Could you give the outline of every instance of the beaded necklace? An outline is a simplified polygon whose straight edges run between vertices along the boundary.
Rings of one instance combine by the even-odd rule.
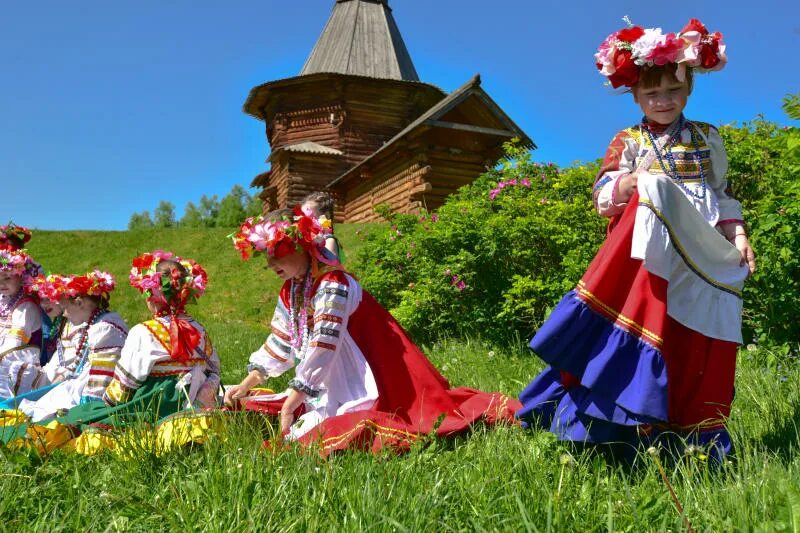
[[[660,166],[664,173],[675,181],[682,189],[696,198],[701,200],[705,198],[707,190],[706,179],[700,154],[699,145],[693,126],[686,121],[682,114],[679,119],[678,127],[674,133],[665,144],[663,149],[664,155],[662,156],[661,150],[658,146],[656,140],[647,123],[646,116],[642,120],[642,126],[655,153]],[[701,193],[699,194],[685,185],[677,170],[677,167],[672,153],[672,149],[679,139],[684,126],[687,124],[694,150],[692,153],[692,158],[696,163],[699,170],[699,175],[701,183]],[[667,164],[663,163],[666,158]]]
[[[304,279],[302,287],[302,299],[299,303],[299,311],[298,309],[297,294],[301,286],[292,278],[290,289],[290,307],[289,311],[290,331],[290,342],[297,360],[301,360],[308,347],[309,340],[307,303],[310,299],[311,294],[312,280],[310,268]]]
[[[86,327],[82,332],[75,352],[76,358],[79,358],[77,366],[73,373],[73,376],[80,374],[85,363],[88,357],[88,342],[87,344],[89,330],[106,311],[98,308],[91,314]],[[57,352],[59,359],[59,366],[66,367],[63,357],[63,343],[59,342]]]
[[[7,303],[0,304],[0,318],[8,318],[13,311],[16,306],[23,296],[23,292],[19,291],[17,294],[9,298]]]

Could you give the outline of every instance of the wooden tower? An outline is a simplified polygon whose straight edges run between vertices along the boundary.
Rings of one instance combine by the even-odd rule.
[[[261,187],[265,210],[294,205],[308,193],[328,189],[336,194],[336,221],[375,220],[373,206],[385,202],[400,213],[437,208],[448,194],[476,177],[502,154],[498,149],[505,140],[516,135],[532,146],[531,141],[480,88],[479,77],[449,96],[439,88],[419,81],[418,75],[395,22],[387,0],[336,0],[331,16],[298,76],[266,83],[251,89],[243,111],[265,122],[267,139],[271,147],[270,170],[256,176],[251,185]]]

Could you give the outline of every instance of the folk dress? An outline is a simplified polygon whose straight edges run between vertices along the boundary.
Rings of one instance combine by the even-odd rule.
[[[215,349],[204,328],[191,317],[183,316],[199,340],[196,350],[187,359],[179,361],[171,358],[170,317],[159,317],[134,326],[129,332],[109,384],[102,396],[103,402],[83,403],[44,426],[34,425],[26,428],[26,435],[18,436],[14,446],[30,446],[45,450],[63,447],[89,455],[108,449],[125,455],[147,447],[159,454],[189,442],[201,442],[216,425],[208,410],[217,406],[220,363]]]
[[[720,233],[719,223],[741,222],[741,205],[730,195],[726,181],[727,161],[719,131],[707,124],[680,119],[667,127],[645,124],[623,130],[612,141],[594,187],[595,206],[600,214],[611,218],[608,237],[575,289],[566,294],[530,342],[530,347],[550,365],[519,395],[524,406],[517,414],[525,426],[538,426],[550,430],[562,439],[580,442],[631,444],[631,450],[644,441],[678,435],[712,447],[713,457],[720,458],[733,450],[725,425],[733,399],[736,350],[741,341],[742,287],[748,272],[737,249]],[[616,200],[620,177],[639,169],[638,190],[626,205]],[[653,151],[653,142],[663,151]]]
[[[306,393],[307,399],[299,410],[301,414],[284,438],[317,449],[324,455],[347,448],[377,451],[384,447],[400,451],[407,450],[414,441],[433,431],[442,436],[463,432],[480,419],[490,425],[501,420],[513,421],[513,413],[520,404],[504,395],[465,388],[452,388],[388,312],[351,276],[341,271],[335,270],[323,274],[314,281],[308,306],[308,343],[305,352],[291,345],[291,282],[287,281],[282,288],[271,325],[272,330],[265,343],[251,356],[248,371],[256,368],[268,376],[275,377],[293,369],[294,375],[289,387]],[[288,391],[281,394],[257,394],[245,402],[245,409],[277,415]]]
[[[58,378],[63,380],[53,386],[40,398],[22,397],[18,403],[17,409],[25,414],[35,423],[52,417],[61,411],[66,411],[80,404],[95,401],[100,401],[115,372],[115,368],[128,333],[127,325],[117,313],[106,312],[99,315],[93,324],[83,323],[78,325],[66,324],[55,354],[45,367],[28,367],[26,372],[21,372],[22,380],[19,387],[21,391],[35,391],[50,385]],[[78,346],[83,341],[82,353],[77,353]]]
[[[17,295],[11,297],[0,295],[0,399],[6,399],[15,396],[18,392],[16,388],[16,374],[12,372],[12,364],[18,370],[19,365],[31,365],[35,366],[39,364],[42,339],[42,326],[41,309],[33,299],[24,295],[21,290]]]

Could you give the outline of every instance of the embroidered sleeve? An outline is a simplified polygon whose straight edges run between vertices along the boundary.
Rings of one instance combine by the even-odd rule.
[[[290,340],[289,313],[283,301],[280,297],[271,322],[271,332],[263,345],[249,358],[248,372],[256,369],[270,377],[279,376],[294,365]]]
[[[707,142],[710,149],[711,169],[711,175],[707,177],[709,186],[715,193],[719,202],[720,224],[731,223],[743,223],[742,210],[741,204],[734,198],[727,178],[728,162],[726,153],[722,139],[717,129],[713,127],[709,127]]]
[[[127,329],[121,325],[113,322],[101,321],[91,326],[88,333],[89,352],[88,357],[89,371],[88,380],[83,390],[82,397],[91,399],[101,400],[106,389],[114,376],[116,365],[127,336]]]
[[[11,326],[6,335],[0,351],[4,351],[29,344],[34,333],[42,328],[41,312],[38,306],[30,301],[27,301],[17,306],[12,312],[11,319]]]
[[[111,381],[103,395],[103,400],[110,405],[116,405],[130,400],[133,395],[145,382],[156,360],[151,355],[155,347],[153,338],[148,329],[142,324],[138,324],[131,329],[125,341]]]
[[[295,378],[288,385],[313,397],[318,396],[323,388],[334,357],[338,348],[342,331],[346,329],[347,315],[347,303],[349,295],[349,289],[347,285],[332,281],[322,281],[314,295],[313,300],[314,315],[313,320],[313,329],[310,334],[308,348],[301,362],[297,365]]]
[[[610,217],[622,212],[627,204],[618,202],[616,198],[620,178],[634,170],[638,146],[627,130],[623,130],[613,138],[607,150],[593,188],[593,195],[595,207],[600,215]]]

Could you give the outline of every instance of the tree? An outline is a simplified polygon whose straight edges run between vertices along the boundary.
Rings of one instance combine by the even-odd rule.
[[[199,228],[204,227],[202,214],[199,208],[191,201],[185,206],[184,214],[179,223],[180,227],[191,228]]]
[[[171,228],[176,226],[175,207],[173,203],[163,200],[162,200],[154,211],[154,226],[158,228]]]
[[[254,216],[263,214],[264,206],[262,199],[257,195],[253,195],[249,197],[249,198],[247,203],[245,207],[246,216]]]
[[[246,216],[245,207],[250,198],[244,188],[236,184],[227,195],[223,197],[219,205],[217,220],[217,226],[235,228],[240,224]]]
[[[149,212],[146,210],[140,213],[133,213],[129,219],[128,228],[130,230],[134,230],[147,229],[152,228],[154,224],[150,216]]]
[[[202,222],[204,227],[215,227],[217,224],[217,218],[219,210],[219,202],[216,194],[209,198],[205,195],[203,195],[200,200],[199,205],[199,210],[202,217]]]

